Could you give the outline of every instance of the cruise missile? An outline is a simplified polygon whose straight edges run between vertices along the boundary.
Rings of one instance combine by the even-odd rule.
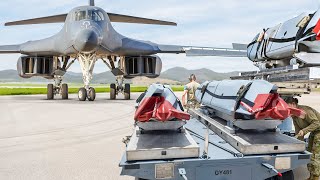
[[[277,92],[278,87],[264,80],[226,80],[222,81],[204,82],[196,91],[196,98],[202,105],[213,109],[214,115],[229,121],[242,120],[251,120],[255,121],[260,120],[284,120],[292,115],[300,116],[301,112],[300,110],[294,108],[290,108],[285,101],[281,98]]]
[[[252,61],[261,69],[281,67],[281,66],[296,65],[302,67],[319,66],[320,64],[320,10],[319,10],[311,14],[307,13],[303,13],[298,16],[288,20],[273,27],[264,29],[258,34],[254,38],[247,46],[247,56]]]
[[[137,107],[134,118],[136,122],[147,122],[151,121],[164,122],[175,120],[189,120],[191,116],[187,113],[185,113],[182,105],[179,99],[175,95],[171,88],[169,86],[165,86],[160,84],[152,84],[145,93],[141,94],[139,98],[137,99],[137,103],[136,107]]]

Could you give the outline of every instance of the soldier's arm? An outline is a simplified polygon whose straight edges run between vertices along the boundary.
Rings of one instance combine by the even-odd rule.
[[[186,96],[188,92],[188,87],[186,86],[185,85],[184,90],[182,97],[182,105],[185,106],[186,104]]]
[[[315,130],[319,128],[320,128],[320,121],[314,112],[310,110],[310,112],[309,110],[306,114],[306,116],[304,120],[306,120],[310,125],[307,127],[301,130],[305,133],[303,134],[306,134]]]
[[[294,119],[293,122],[295,129],[295,134],[297,135],[301,129],[298,125]]]
[[[295,129],[295,135],[297,135],[301,129],[298,125],[294,119],[293,122]],[[298,139],[302,141],[303,141],[304,137],[302,136],[301,136],[296,139]]]

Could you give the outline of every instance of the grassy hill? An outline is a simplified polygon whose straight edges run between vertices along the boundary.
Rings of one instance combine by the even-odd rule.
[[[188,78],[190,75],[191,74],[195,74],[199,82],[203,82],[207,80],[220,80],[229,79],[230,76],[235,76],[239,74],[239,72],[222,73],[218,73],[211,70],[205,68],[196,70],[190,70],[183,68],[179,67],[175,67],[175,68],[170,69],[162,73],[160,77],[164,79],[170,79],[176,81],[186,83],[184,82],[188,82]]]
[[[164,84],[173,84],[186,83],[190,74],[195,74],[199,82],[202,82],[208,80],[218,80],[229,79],[230,76],[238,75],[238,72],[224,73],[218,73],[208,69],[189,70],[184,68],[178,67],[173,68],[163,72],[162,73],[159,78],[154,79],[142,78],[139,77],[132,80],[125,80],[129,83],[133,82],[135,84],[144,85],[149,84],[155,82],[160,82]],[[27,79],[22,78],[18,76],[17,70],[5,70],[0,72],[0,82],[4,83],[15,82],[27,83],[30,82],[37,82],[42,83],[52,82],[52,80],[48,80],[40,77],[35,77]],[[115,82],[115,78],[111,72],[109,71],[106,72],[94,74],[94,77],[92,81],[93,84],[105,84]],[[69,83],[82,83],[82,73],[68,72],[64,77],[64,82]]]

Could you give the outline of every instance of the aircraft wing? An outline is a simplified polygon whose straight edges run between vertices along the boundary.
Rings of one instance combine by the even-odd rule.
[[[63,52],[57,46],[56,48],[55,42],[53,37],[49,38],[33,41],[29,41],[25,43],[13,45],[0,45],[0,54],[20,53],[22,54],[29,55],[51,55],[62,54]]]
[[[0,54],[5,54],[16,53],[20,53],[20,45],[2,45],[4,46],[0,46]]]
[[[247,57],[247,52],[248,51],[244,50],[221,48],[199,47],[190,46],[172,45],[157,44],[149,41],[143,41],[124,37],[122,40],[122,47],[117,49],[114,53],[117,54],[125,56],[140,55],[147,55],[161,53],[168,53],[177,54],[184,53],[188,56],[213,56],[236,57]]]
[[[166,45],[165,45],[158,45],[159,51],[158,53],[186,53],[187,56],[213,56],[232,57],[247,57],[247,51],[245,50],[234,49],[222,48],[201,47],[184,46]]]
[[[52,23],[58,23],[65,22],[65,20],[67,16],[67,14],[59,14],[61,15],[57,15],[44,17],[23,20],[10,22],[5,23],[5,26],[9,26],[22,25],[39,24]]]
[[[178,25],[174,22],[165,21],[152,19],[139,17],[124,15],[120,14],[108,13],[108,15],[110,19],[111,22],[131,23],[143,24],[147,24],[164,25],[176,26]]]

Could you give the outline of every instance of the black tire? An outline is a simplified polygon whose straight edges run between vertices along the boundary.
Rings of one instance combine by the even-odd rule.
[[[116,98],[116,85],[114,84],[110,84],[110,98],[111,100],[115,100]]]
[[[146,180],[148,179],[137,178],[136,176],[135,180]]]
[[[87,92],[85,88],[80,88],[78,92],[78,95],[79,101],[85,101],[87,98]]]
[[[271,178],[265,179],[268,180],[294,180],[294,174],[292,170],[291,170],[289,171],[288,171],[284,173],[282,173],[282,177],[276,176],[275,176]]]
[[[130,100],[130,84],[125,84],[124,90],[124,94],[125,100]]]
[[[47,99],[49,100],[53,100],[54,98],[54,88],[53,84],[48,84],[47,87]]]
[[[68,85],[66,84],[62,84],[61,89],[62,100],[63,98],[64,100],[68,99]]]
[[[89,90],[87,97],[89,101],[94,101],[96,97],[96,92],[94,88],[90,87]]]

